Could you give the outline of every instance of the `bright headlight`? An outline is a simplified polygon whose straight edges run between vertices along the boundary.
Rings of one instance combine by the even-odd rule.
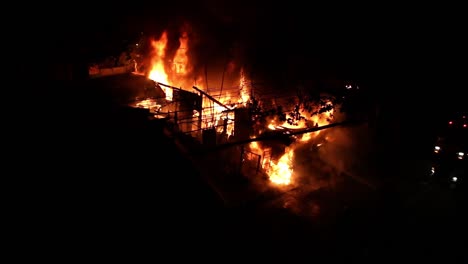
[[[459,152],[457,153],[458,159],[463,159],[465,154],[463,153],[465,152]]]
[[[439,146],[435,146],[434,148],[434,152],[436,153],[440,153],[439,152],[441,148]]]

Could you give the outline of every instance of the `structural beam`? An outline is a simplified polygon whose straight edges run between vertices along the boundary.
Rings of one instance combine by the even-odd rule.
[[[227,109],[225,110],[232,110],[232,109],[228,107],[207,93],[200,89],[194,86],[193,87],[194,89],[199,92],[206,96],[213,101],[219,105],[225,108]]]
[[[247,144],[253,142],[260,141],[275,140],[287,138],[294,135],[298,135],[307,133],[314,132],[330,128],[340,126],[344,126],[357,125],[366,122],[365,120],[349,120],[347,121],[339,122],[326,125],[318,127],[308,128],[292,132],[288,134],[284,134],[266,135],[260,136],[253,138],[233,142],[229,142],[221,145],[219,145],[213,148],[210,148],[203,150],[208,152],[221,149],[228,148],[233,146]]]

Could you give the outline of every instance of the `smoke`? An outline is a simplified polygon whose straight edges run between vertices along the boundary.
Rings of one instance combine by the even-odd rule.
[[[299,141],[288,147],[294,149],[293,167],[294,171],[294,181],[292,185],[279,188],[282,193],[273,203],[274,206],[281,206],[290,210],[294,213],[313,218],[326,217],[336,212],[338,202],[347,200],[350,193],[350,183],[366,188],[373,188],[372,184],[375,171],[373,157],[373,131],[365,124],[351,127],[336,127],[316,132],[312,139],[305,143]],[[339,114],[338,120],[344,118],[345,114]]]

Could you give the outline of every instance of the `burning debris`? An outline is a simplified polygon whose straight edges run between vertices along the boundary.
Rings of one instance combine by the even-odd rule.
[[[269,112],[264,116],[257,116],[260,124],[258,134],[263,135],[267,134],[283,136],[284,141],[279,144],[276,142],[261,142],[263,143],[252,142],[250,145],[251,150],[264,154],[266,150],[271,153],[271,160],[262,162],[262,167],[268,174],[270,181],[278,185],[291,185],[294,181],[294,153],[297,148],[312,141],[317,146],[322,146],[324,138],[319,136],[321,131],[299,134],[301,135],[291,135],[309,128],[318,127],[330,124],[334,117],[333,112],[334,108],[331,101],[320,101],[318,105],[313,105],[309,102],[295,105],[292,111],[286,114],[280,108],[275,112]]]

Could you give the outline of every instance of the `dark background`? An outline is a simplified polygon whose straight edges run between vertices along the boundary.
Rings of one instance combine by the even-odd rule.
[[[155,257],[150,252],[160,246],[176,253],[161,251],[157,254],[170,257],[188,252],[195,246],[205,259],[215,247],[228,256],[246,256],[253,252],[269,251],[251,241],[246,247],[238,246],[254,238],[247,237],[231,240],[232,236],[220,237],[216,230],[217,205],[208,205],[201,209],[195,206],[212,200],[203,198],[206,192],[197,192],[193,185],[177,175],[194,174],[190,167],[168,169],[168,164],[186,163],[174,152],[156,160],[146,154],[146,144],[135,146],[134,138],[141,137],[145,129],[136,129],[125,115],[113,113],[117,120],[102,122],[109,111],[102,102],[106,99],[81,90],[78,84],[65,84],[49,79],[55,66],[65,63],[82,64],[93,58],[120,51],[122,39],[135,39],[141,31],[159,33],[166,28],[187,20],[223,46],[238,41],[245,45],[250,62],[273,78],[286,69],[282,65],[304,64],[320,74],[360,80],[369,92],[369,97],[381,107],[378,129],[382,168],[381,175],[390,179],[398,178],[408,162],[431,142],[434,122],[439,122],[449,110],[463,106],[465,85],[464,77],[466,54],[462,30],[462,18],[455,7],[425,6],[344,6],[340,5],[328,6],[290,1],[277,4],[247,1],[224,2],[212,1],[178,2],[170,4],[141,2],[96,4],[83,2],[49,5],[33,16],[37,30],[27,37],[35,40],[35,55],[47,66],[36,69],[37,76],[46,82],[33,92],[44,117],[31,120],[38,130],[31,141],[32,165],[45,176],[32,180],[31,191],[36,199],[26,200],[37,209],[28,217],[38,220],[31,225],[38,234],[31,243],[39,246],[43,240],[52,240],[49,246],[62,254],[50,249],[44,252],[67,258],[86,257],[98,252],[102,259],[138,256]],[[156,193],[148,186],[156,182],[142,176],[130,180],[121,175],[144,175],[158,170],[165,180],[162,190]],[[382,197],[393,195],[395,181],[390,181]],[[156,141],[154,147],[171,147],[165,140]],[[195,222],[189,215],[206,215]],[[160,201],[157,209],[145,210],[154,207],[153,200]],[[151,170],[140,164],[152,164]],[[241,231],[245,226],[236,226]]]
[[[51,48],[51,57],[57,60],[68,60],[74,57],[84,58],[98,54],[112,53],[122,48],[119,43],[137,38],[139,32],[157,35],[164,29],[188,21],[201,32],[221,46],[227,46],[240,41],[247,50],[249,59],[260,68],[269,67],[278,70],[281,61],[294,60],[304,57],[318,70],[371,83],[375,94],[392,100],[409,101],[417,98],[425,106],[430,106],[434,99],[455,99],[454,93],[463,91],[463,72],[466,67],[463,62],[466,57],[462,32],[462,17],[455,7],[433,6],[365,6],[339,5],[329,6],[292,2],[275,4],[252,1],[179,1],[175,3],[157,3],[113,4],[98,6],[86,4],[59,6],[50,14],[44,14],[42,29],[51,36],[42,40]]]

